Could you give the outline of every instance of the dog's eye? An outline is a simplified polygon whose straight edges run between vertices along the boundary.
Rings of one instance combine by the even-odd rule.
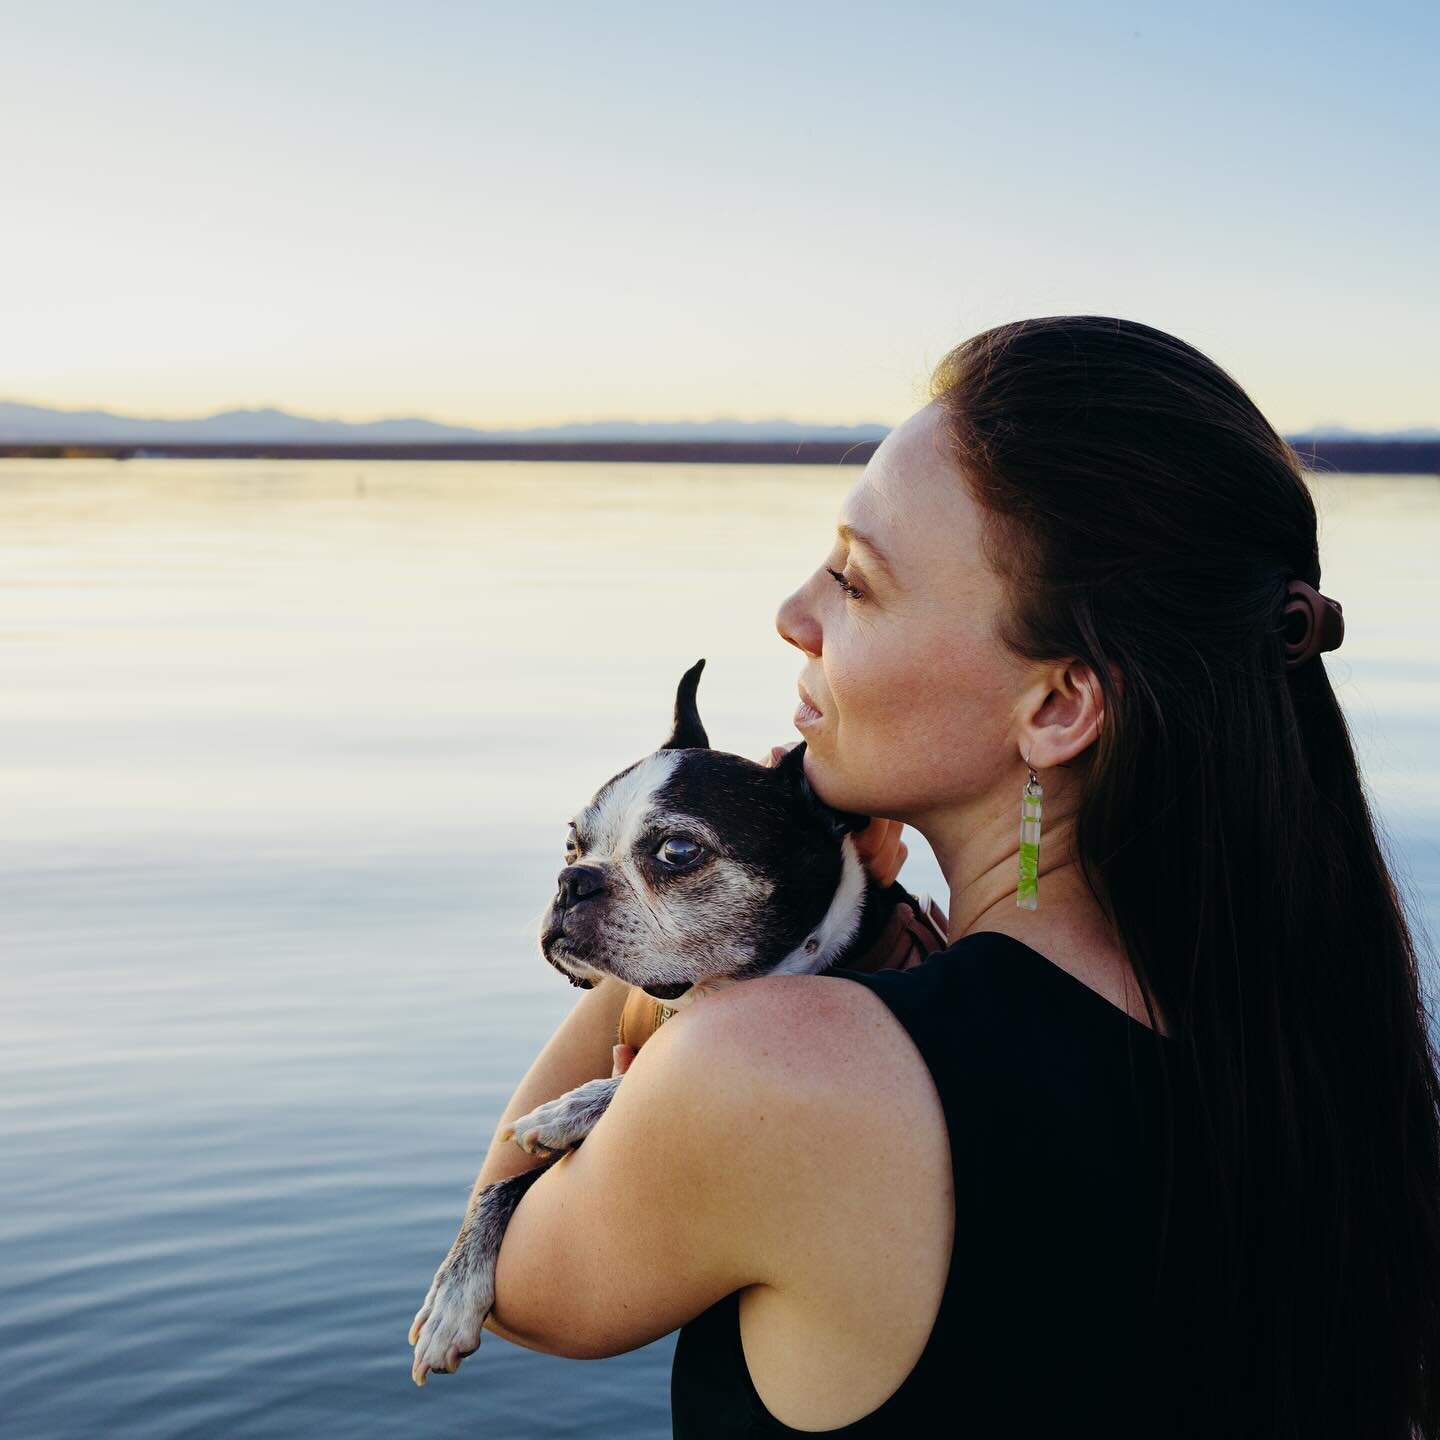
[[[682,836],[673,836],[667,838],[656,851],[656,856],[664,863],[674,868],[682,868],[694,863],[702,853],[702,847],[690,838]]]
[[[578,836],[575,825],[572,821],[569,826],[566,838],[566,852],[567,856],[573,853],[578,853],[579,845],[578,840]]]

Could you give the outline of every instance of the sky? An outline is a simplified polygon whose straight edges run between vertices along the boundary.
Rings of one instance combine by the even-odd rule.
[[[484,427],[605,419],[762,419],[895,424],[922,404],[929,371],[947,349],[988,326],[1029,315],[1091,312],[1137,319],[1187,339],[1232,373],[1282,433],[1327,423],[1379,430],[1439,424],[1440,88],[1435,82],[1440,6],[1399,3],[874,3],[447,3],[0,0],[0,400],[176,417],[264,404],[349,421],[408,415]]]

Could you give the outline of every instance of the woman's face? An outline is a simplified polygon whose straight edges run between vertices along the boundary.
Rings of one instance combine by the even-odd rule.
[[[778,609],[776,629],[806,657],[797,682],[821,714],[796,713],[796,725],[806,742],[805,773],[823,800],[845,809],[903,820],[924,832],[928,812],[987,809],[991,799],[1013,811],[1016,774],[1024,779],[1015,719],[1028,671],[1004,650],[995,634],[1003,602],[1002,584],[981,555],[981,511],[946,448],[938,405],[931,403],[888,434],[841,506],[837,535],[821,565]]]

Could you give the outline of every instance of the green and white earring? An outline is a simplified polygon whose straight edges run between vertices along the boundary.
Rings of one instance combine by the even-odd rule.
[[[1017,907],[1032,910],[1038,910],[1038,862],[1041,827],[1043,792],[1035,771],[1030,766],[1027,758],[1028,779],[1022,790],[1019,854],[1019,874],[1017,890]]]

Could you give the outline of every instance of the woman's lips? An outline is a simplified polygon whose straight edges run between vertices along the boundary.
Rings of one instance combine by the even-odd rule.
[[[822,714],[809,698],[802,686],[798,688],[800,697],[800,703],[793,717],[793,722],[797,728],[802,730],[815,727],[822,718]]]

